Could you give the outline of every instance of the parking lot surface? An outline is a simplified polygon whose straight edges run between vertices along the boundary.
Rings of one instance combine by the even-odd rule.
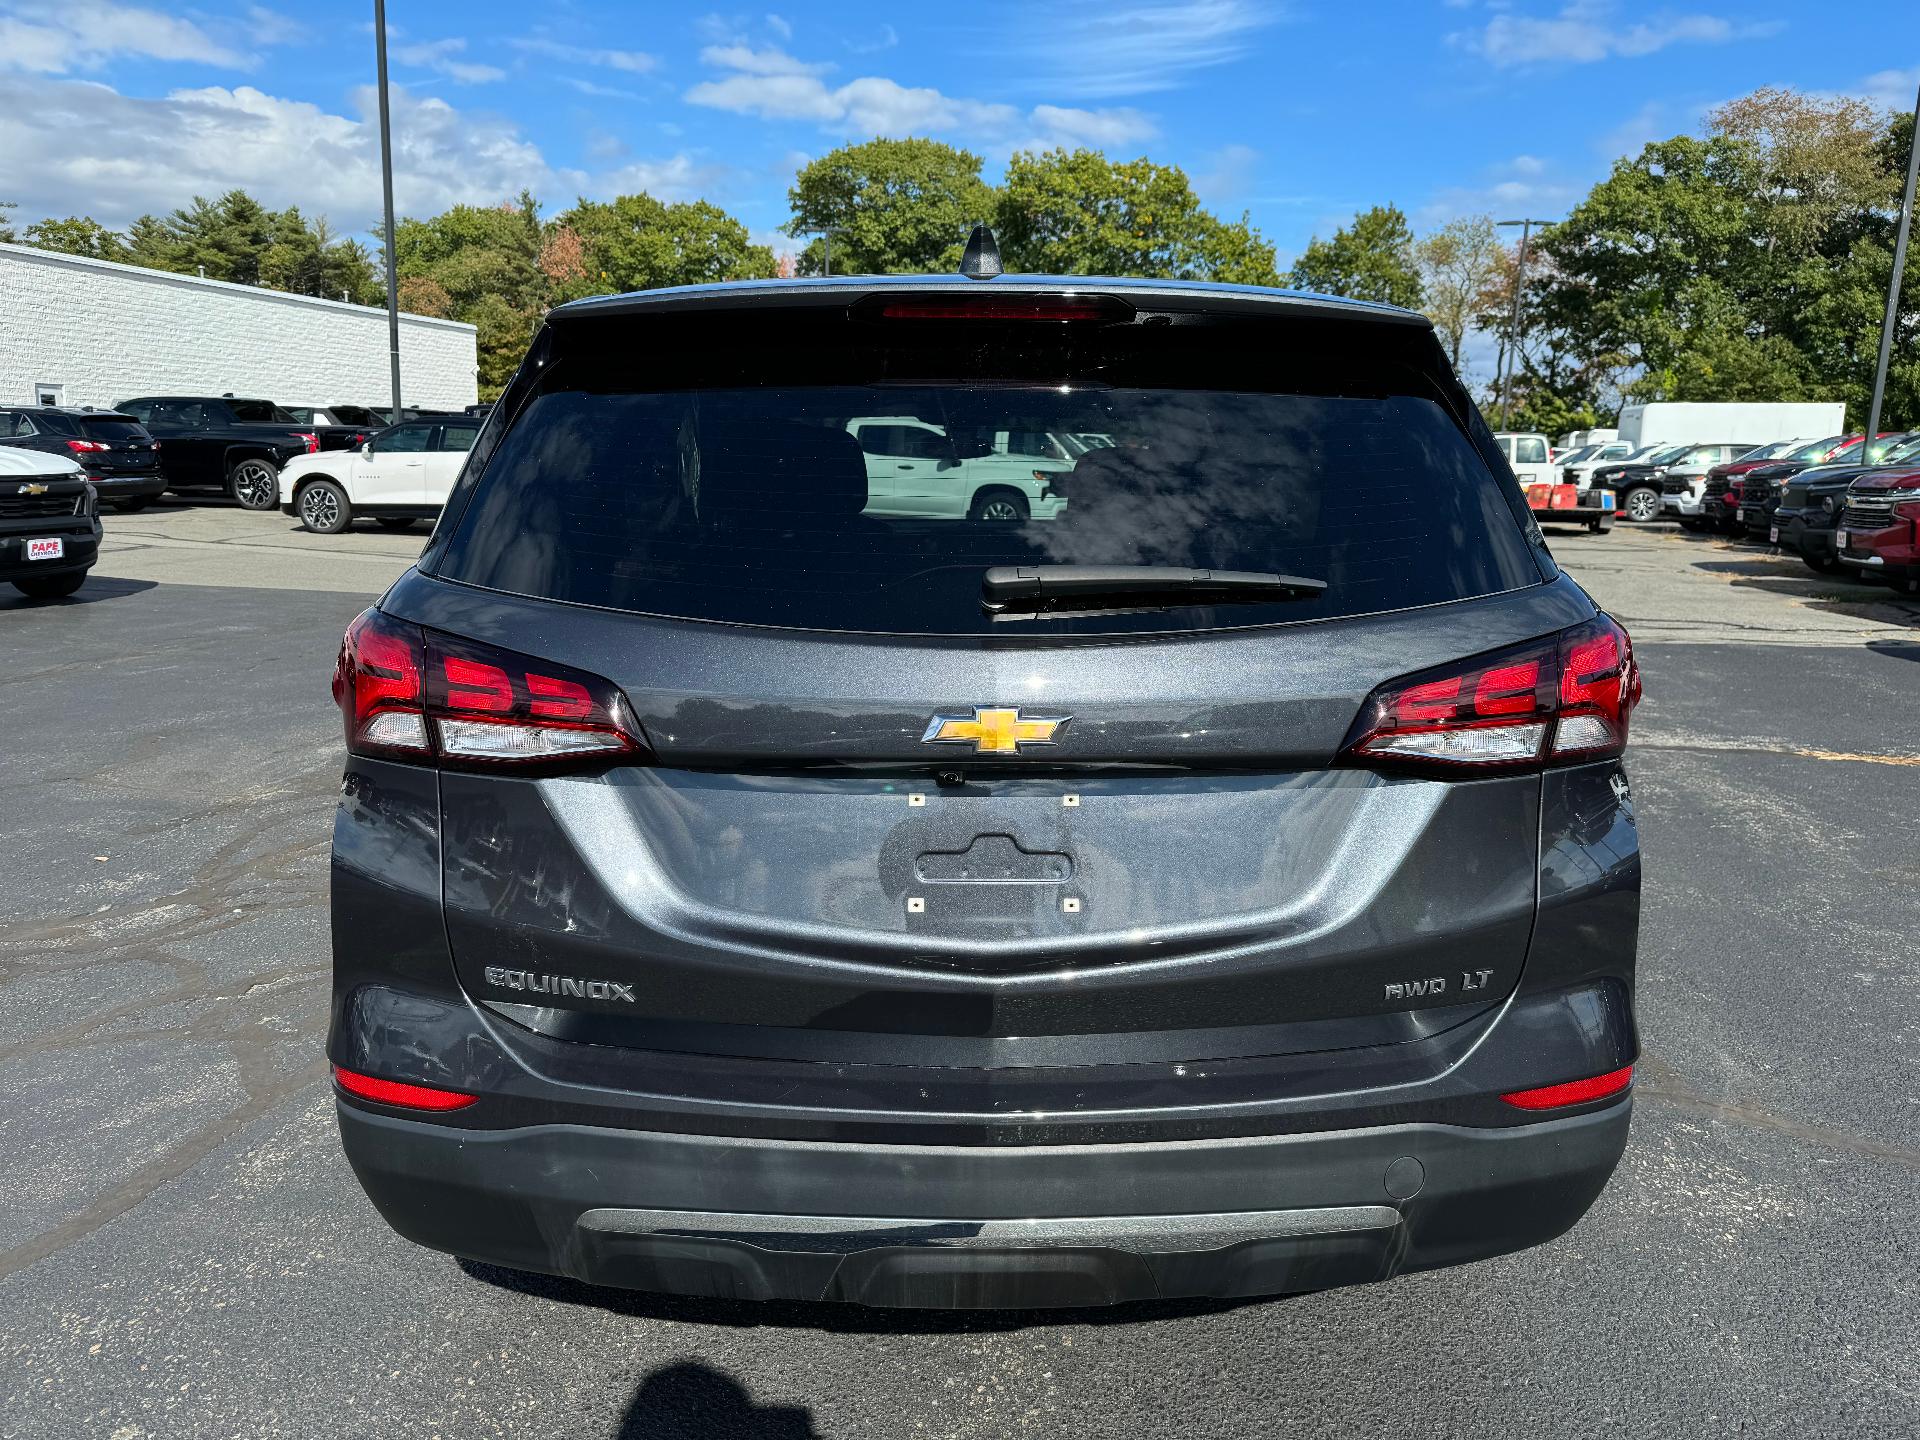
[[[311,537],[281,515],[172,506],[110,519],[103,562],[75,601],[0,600],[0,683],[6,730],[0,804],[0,1140],[8,1192],[0,1217],[0,1433],[10,1437],[343,1436],[723,1437],[1425,1435],[1911,1435],[1920,1432],[1920,1235],[1912,1224],[1920,1168],[1920,609],[1780,557],[1659,527],[1550,535],[1557,555],[1636,635],[1648,689],[1629,756],[1646,857],[1640,1000],[1645,1050],[1631,1145],[1595,1211],[1558,1243],[1492,1262],[1291,1300],[1035,1314],[950,1315],[668,1300],[465,1266],[401,1242],[374,1216],[339,1155],[321,1051],[327,979],[326,856],[341,737],[325,684],[341,629],[416,553],[427,531]]]

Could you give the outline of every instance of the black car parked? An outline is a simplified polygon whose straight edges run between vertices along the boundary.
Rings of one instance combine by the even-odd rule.
[[[0,444],[65,456],[81,465],[102,501],[121,511],[139,511],[166,490],[154,438],[133,415],[84,407],[0,406]]]
[[[96,560],[101,536],[97,493],[75,461],[27,449],[0,447],[0,583],[9,583],[30,598],[55,599],[78,591]]]
[[[1639,681],[1626,634],[1553,564],[1496,444],[1423,317],[1390,307],[1226,286],[1088,278],[904,276],[671,289],[556,308],[487,424],[419,564],[349,628],[334,677],[349,753],[334,834],[332,1059],[345,1152],[381,1214],[416,1242],[506,1266],[679,1293],[948,1307],[1098,1304],[1154,1296],[1262,1294],[1373,1280],[1535,1245],[1567,1230],[1603,1188],[1628,1136],[1640,858],[1622,751]],[[958,454],[989,454],[999,432],[1097,434],[1052,518],[1008,521],[971,513],[969,468],[869,456],[857,434],[873,416],[945,432]]]
[[[344,427],[306,427],[270,401],[221,396],[217,397],[145,397],[122,402],[115,408],[138,419],[159,442],[161,465],[168,489],[175,491],[218,489],[248,510],[269,510],[278,504],[278,468],[293,456],[330,448],[343,448],[348,436],[359,433]]]

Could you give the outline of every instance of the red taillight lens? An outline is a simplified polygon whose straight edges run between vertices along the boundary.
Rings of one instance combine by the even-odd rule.
[[[545,767],[631,757],[645,752],[623,695],[607,680],[545,661],[419,628],[369,609],[349,626],[335,671],[332,693],[344,716],[348,748],[352,753],[437,761],[443,765]]]
[[[333,676],[332,694],[343,715],[348,750],[359,754],[421,756],[432,750],[424,708],[425,653],[421,631],[369,608],[351,623],[344,638]]]
[[[318,453],[320,446],[317,434],[304,432],[295,432],[294,437],[303,443],[308,454]]]
[[[336,1066],[332,1067],[334,1079],[343,1091],[363,1099],[400,1107],[431,1111],[447,1111],[460,1109],[473,1104],[478,1099],[474,1095],[367,1076]]]
[[[1546,762],[1583,760],[1618,754],[1624,748],[1631,709],[1640,699],[1640,684],[1626,631],[1603,615],[1562,635],[1453,667],[1444,673],[1414,676],[1382,686],[1370,696],[1340,759],[1347,764],[1453,771],[1528,767]]]
[[[103,452],[110,450],[110,445],[106,443],[83,440],[68,440],[64,443],[70,451],[80,454]]]
[[[1569,1082],[1504,1094],[1502,1098],[1505,1102],[1525,1110],[1542,1110],[1566,1107],[1606,1098],[1624,1091],[1631,1084],[1633,1067],[1630,1065],[1601,1075]]]

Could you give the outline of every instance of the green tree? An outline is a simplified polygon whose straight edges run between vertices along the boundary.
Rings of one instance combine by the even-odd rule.
[[[994,194],[980,178],[981,158],[975,154],[929,139],[878,139],[837,149],[803,166],[788,194],[793,216],[784,231],[795,238],[816,235],[799,256],[800,274],[822,274],[825,247],[817,232],[833,228],[832,249],[836,272],[849,274],[938,273],[955,271],[970,226],[990,217]]]
[[[1474,319],[1484,294],[1499,274],[1501,247],[1492,218],[1483,214],[1458,218],[1416,242],[1413,255],[1421,273],[1425,308],[1456,370],[1460,368],[1466,336],[1474,327]]]
[[[37,248],[96,259],[121,260],[125,258],[126,245],[117,233],[88,217],[73,216],[62,219],[47,218],[29,224],[24,231],[25,243]]]
[[[25,243],[58,251],[303,294],[375,303],[380,296],[370,257],[360,243],[334,235],[324,218],[308,221],[296,207],[272,212],[238,189],[212,201],[200,197],[165,218],[141,216],[122,236],[88,217],[47,218],[26,227]]]
[[[1289,281],[1295,288],[1418,309],[1423,301],[1423,285],[1415,254],[1414,237],[1405,216],[1396,206],[1376,206],[1356,215],[1351,225],[1337,230],[1330,240],[1313,239],[1292,267]]]
[[[0,243],[17,243],[17,237],[12,225],[10,212],[17,208],[17,202],[7,201],[0,201]]]
[[[1530,279],[1524,326],[1552,325],[1594,366],[1612,365],[1618,386],[1639,399],[1844,399],[1857,423],[1870,390],[1911,119],[1892,122],[1857,102],[1769,89],[1713,111],[1707,134],[1657,141],[1615,167],[1566,220],[1539,239],[1545,266],[1538,287]],[[1908,360],[1890,375],[1888,417],[1920,422],[1920,366]],[[1920,283],[1910,274],[1900,310],[1905,317],[1920,314]]]
[[[1099,151],[1057,149],[1040,154],[1015,153],[995,203],[996,231],[1008,269],[1033,273],[1088,274],[1210,280],[1269,285],[1278,283],[1273,249],[1245,219],[1227,224],[1202,208],[1182,170],[1145,160],[1110,162]]]
[[[482,399],[495,399],[515,371],[549,302],[549,282],[539,263],[545,237],[536,199],[525,191],[517,199],[494,206],[457,205],[429,219],[404,218],[396,224],[395,249],[402,290],[420,304],[434,306],[444,315],[475,325],[479,387]]]
[[[753,244],[746,226],[708,201],[668,204],[643,193],[604,202],[583,200],[559,218],[544,250],[558,298],[774,276],[776,263],[771,247]],[[568,235],[577,237],[581,251],[577,261],[566,250]]]

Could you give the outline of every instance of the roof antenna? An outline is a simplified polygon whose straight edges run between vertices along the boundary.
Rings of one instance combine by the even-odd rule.
[[[1004,273],[998,244],[990,228],[984,222],[974,226],[966,244],[959,268],[960,275],[972,279],[992,279]]]

